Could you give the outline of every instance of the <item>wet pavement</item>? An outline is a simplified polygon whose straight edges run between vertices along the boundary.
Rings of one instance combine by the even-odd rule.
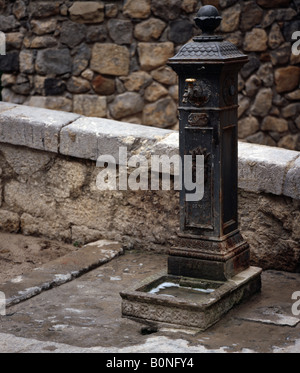
[[[231,310],[217,323],[206,331],[202,331],[183,328],[178,330],[171,326],[165,326],[155,330],[147,329],[144,325],[122,317],[120,292],[139,285],[146,278],[167,267],[167,256],[150,252],[126,251],[117,255],[106,255],[109,261],[98,263],[99,267],[90,270],[64,283],[55,284],[30,298],[6,309],[6,316],[0,316],[0,352],[35,352],[56,353],[60,352],[139,353],[193,353],[218,352],[300,352],[300,315],[295,315],[295,311],[300,310],[300,302],[296,303],[299,298],[292,300],[292,294],[300,290],[300,274],[268,270],[262,273],[262,291]],[[20,278],[16,284],[20,293]],[[105,247],[101,252],[105,256]]]

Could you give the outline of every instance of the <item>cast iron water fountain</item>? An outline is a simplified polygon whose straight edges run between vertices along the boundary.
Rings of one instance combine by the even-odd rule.
[[[167,324],[194,327],[204,330],[216,322],[235,305],[261,289],[261,269],[249,265],[249,245],[243,238],[238,228],[238,144],[237,140],[238,72],[248,60],[247,56],[239,52],[235,45],[214,34],[221,21],[218,11],[215,7],[209,5],[202,7],[196,15],[195,22],[202,30],[202,34],[183,46],[175,57],[169,59],[169,64],[179,76],[179,117],[180,123],[179,140],[180,156],[191,155],[204,157],[204,195],[200,201],[192,201],[187,197],[190,192],[183,187],[180,193],[180,230],[169,253],[168,267],[164,273],[160,273],[145,281],[139,288],[122,292],[122,315],[145,323]]]

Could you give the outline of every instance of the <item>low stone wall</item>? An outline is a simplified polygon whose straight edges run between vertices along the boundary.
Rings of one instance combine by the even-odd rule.
[[[179,197],[177,191],[99,191],[96,185],[97,177],[101,169],[97,167],[96,160],[100,155],[109,154],[117,157],[120,146],[127,147],[129,156],[139,153],[149,159],[151,155],[178,154],[178,132],[97,118],[89,118],[75,114],[4,103],[0,103],[0,229],[10,232],[20,232],[27,235],[39,235],[79,244],[102,238],[121,241],[126,247],[167,252],[171,237],[175,235],[179,225]],[[252,263],[261,267],[292,271],[300,271],[300,152],[265,146],[239,142],[239,210],[241,231],[250,244]]]
[[[178,129],[176,110],[178,98],[177,77],[173,70],[165,64],[182,46],[200,32],[195,26],[193,19],[201,5],[213,4],[218,8],[223,19],[217,32],[236,45],[243,52],[249,56],[249,62],[241,70],[239,77],[239,137],[249,142],[300,150],[300,55],[292,54],[293,32],[300,30],[299,2],[292,0],[107,0],[100,1],[38,0],[22,0],[10,1],[0,0],[0,29],[6,36],[7,56],[0,56],[0,66],[3,101],[78,113],[85,116],[100,117],[164,128]]]

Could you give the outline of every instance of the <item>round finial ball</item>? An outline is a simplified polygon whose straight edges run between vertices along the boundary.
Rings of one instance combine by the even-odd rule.
[[[209,34],[213,32],[220,24],[222,19],[219,14],[217,8],[211,5],[207,5],[200,8],[194,20],[195,20],[196,25],[201,29],[203,33],[207,33]]]

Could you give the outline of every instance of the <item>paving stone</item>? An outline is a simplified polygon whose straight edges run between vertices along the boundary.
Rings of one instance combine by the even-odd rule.
[[[100,240],[86,245],[82,248],[76,251],[70,253],[56,260],[49,262],[29,273],[22,275],[17,278],[0,285],[1,289],[6,295],[6,308],[21,302],[39,294],[43,291],[70,281],[92,269],[104,264],[123,253],[122,245],[114,241]]]

